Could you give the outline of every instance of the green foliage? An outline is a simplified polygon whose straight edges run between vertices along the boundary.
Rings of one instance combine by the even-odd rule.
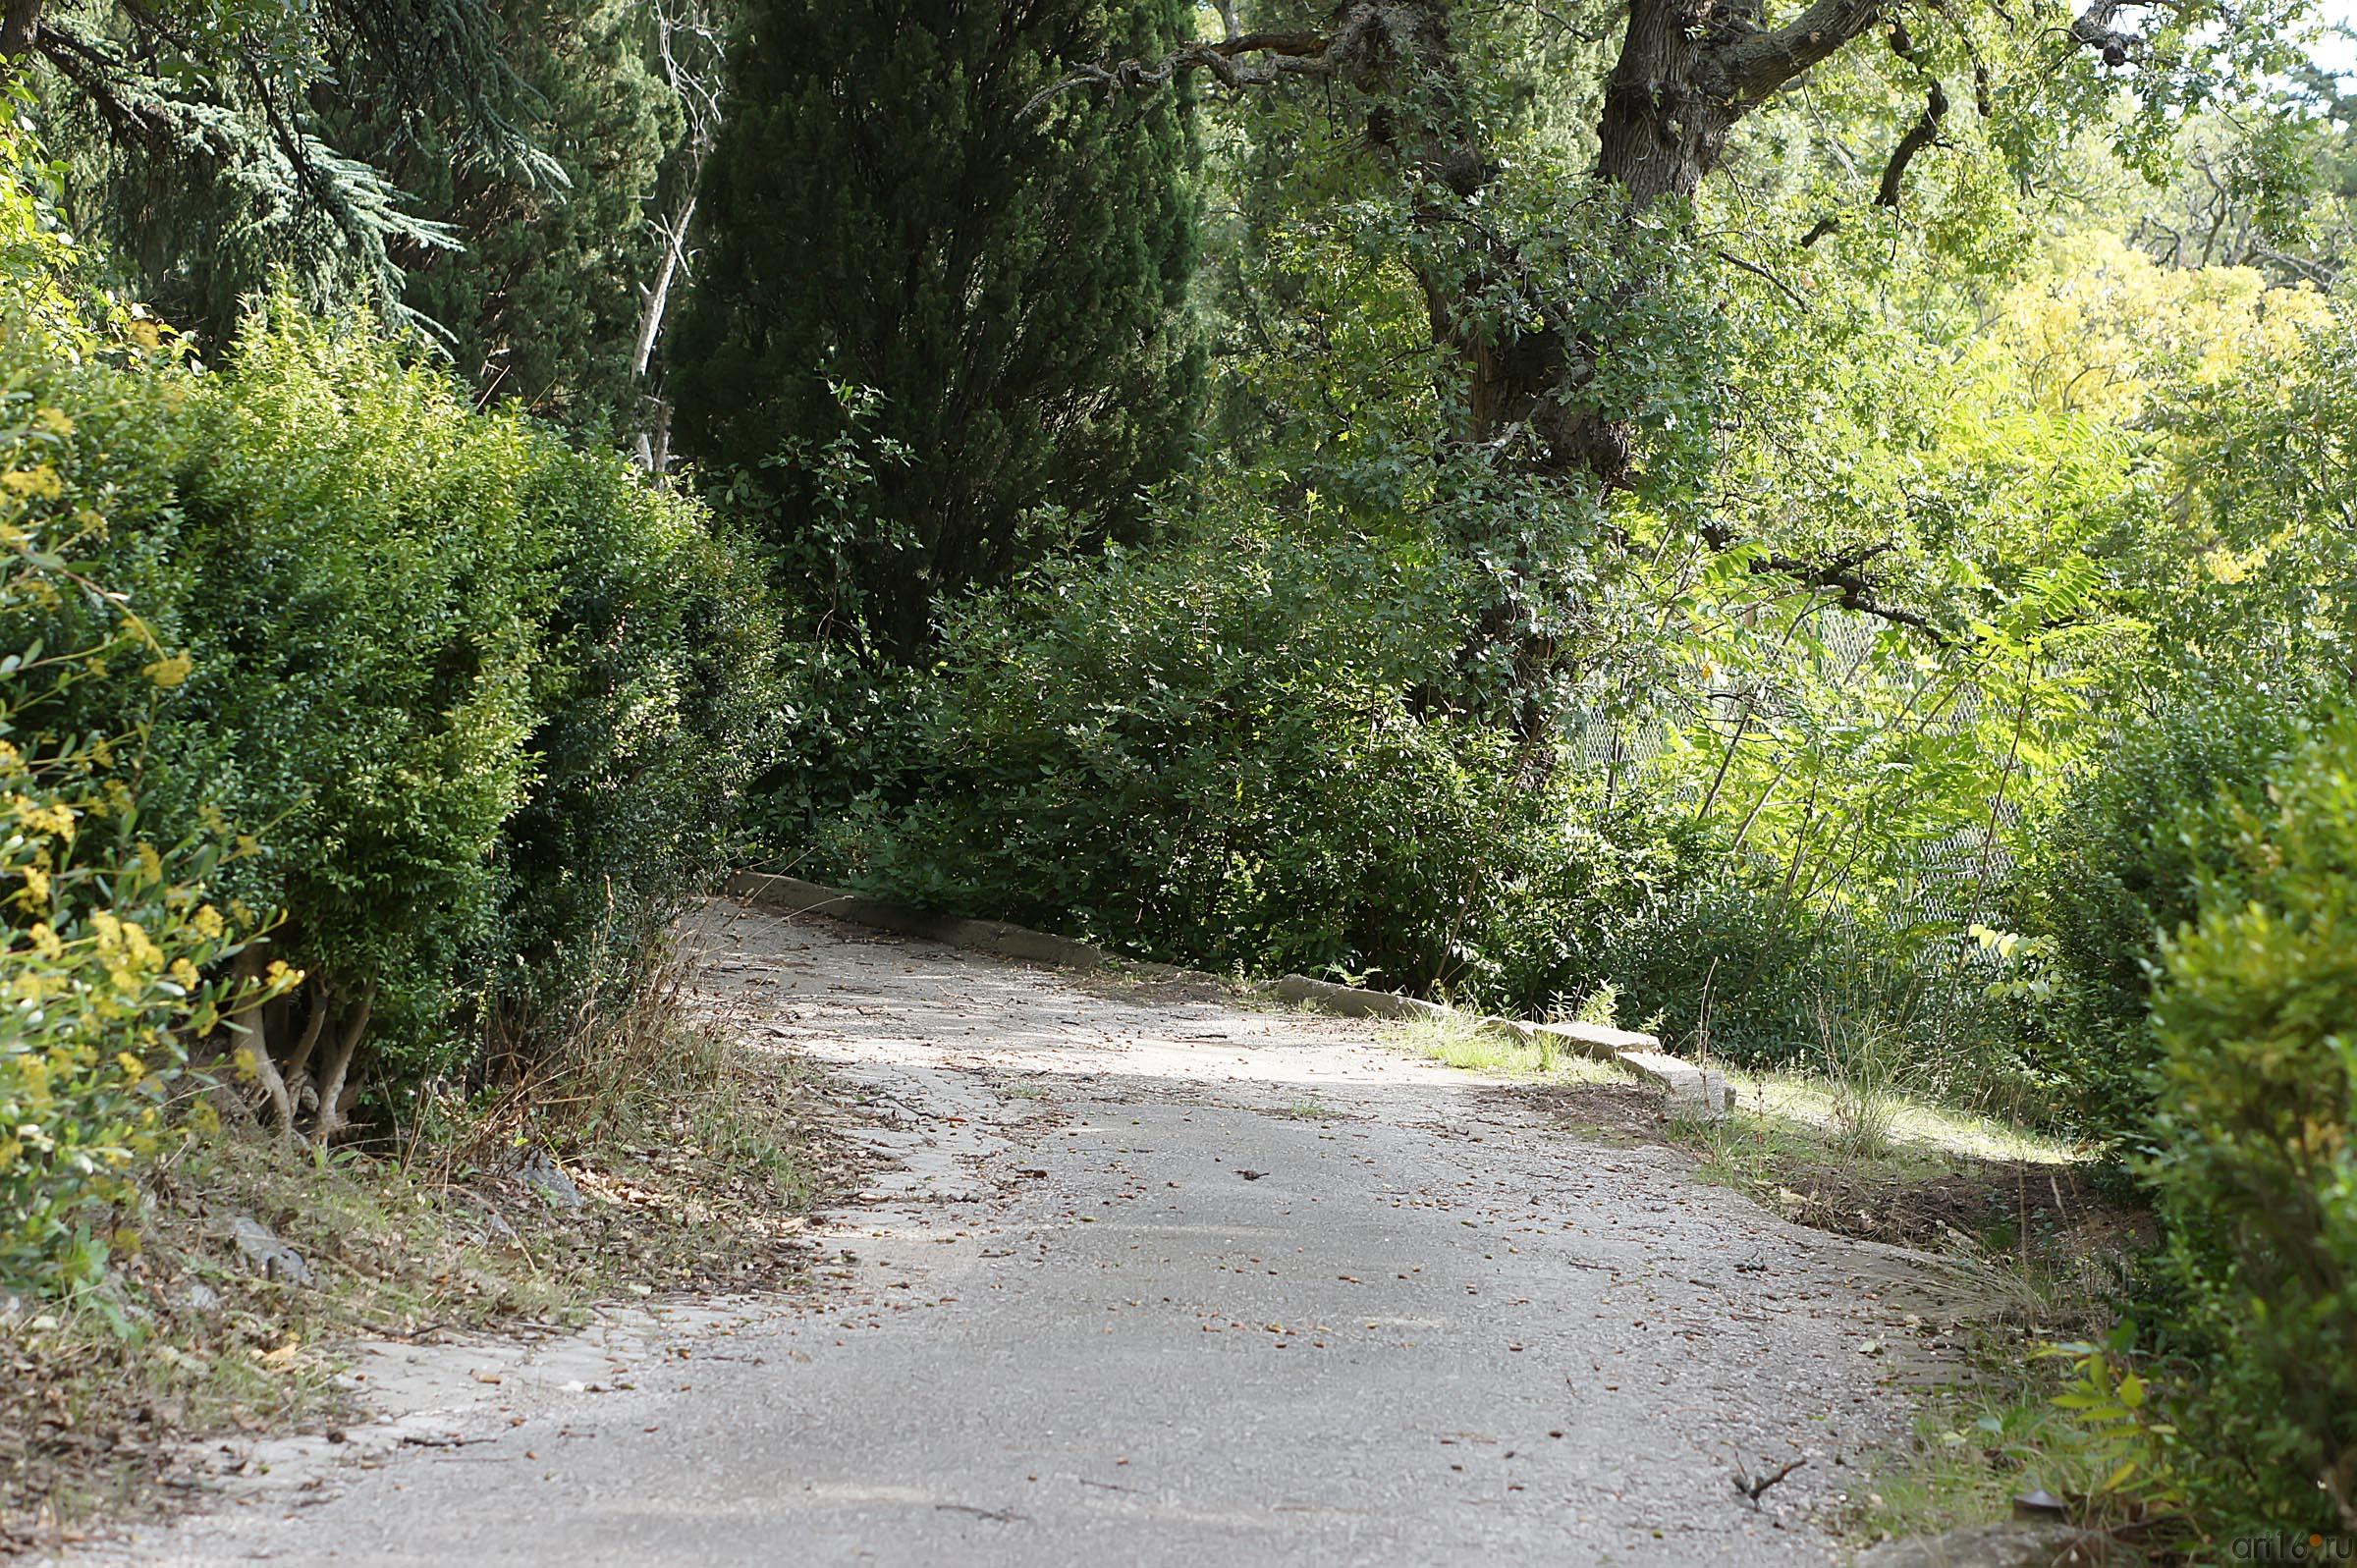
[[[512,118],[521,85],[499,52],[493,8],[480,0],[192,0],[166,8],[102,0],[40,0],[28,52],[9,65],[12,79],[31,83],[43,106],[43,136],[71,162],[83,226],[133,275],[135,297],[156,303],[217,345],[233,333],[247,296],[282,276],[319,306],[366,302],[391,321],[414,322],[404,301],[405,269],[420,255],[454,243],[450,228],[418,210],[369,150],[341,142],[319,111],[345,77],[366,81],[377,109],[392,117],[446,126],[459,155],[510,167],[531,179],[562,181],[562,171],[520,131]]]
[[[232,371],[75,369],[44,353],[27,365],[78,425],[77,491],[107,498],[106,528],[88,541],[102,579],[122,582],[172,654],[158,663],[177,682],[144,724],[147,759],[137,792],[142,820],[165,842],[234,820],[249,849],[217,879],[250,909],[286,911],[270,945],[307,983],[252,1019],[266,1067],[282,1055],[321,1081],[287,1085],[291,1108],[342,1079],[337,1057],[364,1040],[363,1070],[393,1092],[472,1061],[486,1037],[507,1053],[540,1048],[601,998],[620,994],[677,899],[718,868],[745,777],[769,750],[776,631],[755,569],[691,502],[651,488],[616,457],[580,454],[517,414],[479,414],[439,373],[408,363],[359,323],[326,324],[282,302],[244,335]],[[44,720],[67,731],[115,732],[153,702],[154,681],[123,668],[48,699]],[[93,607],[65,600],[48,617],[53,631],[93,638]],[[318,1108],[317,1131],[332,1132],[341,1108]]]
[[[1069,94],[1032,116],[1024,106],[1069,63],[1110,49],[1153,55],[1178,33],[1176,0],[1057,0],[1041,6],[959,0],[882,8],[852,0],[765,0],[749,5],[733,55],[734,101],[705,179],[706,256],[670,358],[683,451],[771,490],[763,530],[792,550],[814,501],[797,464],[764,466],[800,444],[826,445],[846,424],[829,378],[881,393],[880,431],[913,458],[879,476],[873,530],[848,552],[860,616],[888,647],[906,653],[925,635],[935,595],[1004,579],[1061,534],[1032,527],[1042,508],[1078,518],[1083,536],[1129,531],[1139,518],[1139,496],[1184,455],[1200,369],[1184,308],[1193,243],[1192,137],[1181,94],[1165,92],[1117,111]]]
[[[2302,733],[2297,707],[2278,692],[2230,687],[2179,698],[2149,719],[2124,724],[2114,743],[2043,824],[2018,868],[2013,894],[2023,926],[2046,944],[2051,995],[2028,999],[2021,1012],[2047,1072],[2069,1089],[2075,1124],[2090,1136],[2112,1141],[2139,1133],[2151,1106],[2156,1046],[2149,1019],[2152,986],[2165,940],[2195,916],[2201,877],[2216,869],[2236,813],[2256,806]]]
[[[1450,676],[1461,592],[1445,573],[1410,568],[1365,542],[1237,534],[1146,558],[1123,552],[1057,568],[953,618],[944,652],[947,692],[937,723],[938,763],[905,822],[873,824],[845,847],[860,879],[940,907],[1034,920],[1137,950],[1218,966],[1305,969],[1512,1007],[1567,1010],[1595,988],[1608,932],[1678,870],[1677,839],[1629,802],[1604,813],[1578,780],[1535,784],[1505,737],[1417,706],[1408,693]]]
[[[2157,1400],[2153,1386],[2133,1367],[2134,1325],[2122,1324],[2106,1342],[2075,1341],[2047,1346],[2040,1359],[2068,1360],[2071,1373],[2050,1403],[2068,1416],[2084,1458],[2094,1461],[2096,1481],[2083,1501],[2091,1524],[2105,1524],[2110,1514],[2134,1515],[2182,1508],[2187,1499],[2182,1475],[2186,1457],[2183,1432]]]
[[[535,635],[530,705],[537,722],[523,752],[535,779],[521,807],[505,822],[498,859],[504,913],[484,965],[501,973],[487,1000],[500,1047],[545,1054],[586,1006],[611,1005],[630,995],[681,898],[712,883],[733,850],[740,808],[752,774],[776,754],[784,709],[777,611],[765,590],[760,561],[681,495],[654,489],[613,455],[571,453],[542,436],[534,444],[535,469],[521,500],[553,601]]]
[[[411,62],[364,53],[352,59],[329,112],[336,139],[380,165],[420,212],[447,226],[455,244],[418,250],[407,263],[401,300],[445,339],[454,369],[488,397],[588,429],[626,429],[637,415],[631,361],[661,241],[648,220],[670,158],[686,135],[679,106],[659,72],[652,7],[628,0],[533,0],[490,9],[485,46],[514,78],[502,111],[537,154],[532,160],[478,155],[479,128],[460,104],[423,115],[397,87]]]
[[[843,642],[806,644],[781,676],[779,722],[789,738],[750,787],[746,827],[767,860],[787,861],[813,852],[844,819],[894,813],[927,790],[939,713],[950,694],[932,674],[870,658]]]
[[[943,692],[930,674],[883,657],[863,627],[864,591],[857,573],[860,551],[881,541],[914,549],[909,530],[877,515],[878,491],[885,475],[910,462],[908,450],[877,428],[883,400],[873,389],[839,385],[832,389],[839,421],[823,439],[795,436],[753,472],[740,470],[714,495],[715,506],[729,515],[766,519],[759,530],[771,538],[766,560],[775,580],[793,585],[791,631],[804,641],[803,656],[782,675],[781,721],[793,739],[756,783],[755,834],[769,852],[803,853],[827,825],[850,813],[900,808],[920,788],[928,758],[926,730]],[[792,529],[774,526],[779,488],[801,490],[807,506]]]
[[[2211,1463],[2199,1482],[2230,1522],[2273,1530],[2357,1530],[2357,722],[2342,719],[2301,752],[2266,804],[2236,811],[2229,857],[2202,879],[2199,919],[2170,943],[2154,1014],[2164,1055],[2149,1179],[2157,1190],[2195,1326],[2212,1350],[2200,1418]]]
[[[2357,538],[2347,526],[2347,498],[2357,486],[2357,310],[2346,297],[2324,298],[2311,290],[2275,289],[2258,296],[2231,326],[2245,349],[2221,370],[2206,363],[2160,392],[2152,415],[2171,433],[2167,453],[2180,512],[2174,529],[2143,542],[2153,560],[2146,596],[2171,629],[2174,663],[2229,667],[2281,683],[2297,683],[2324,670],[2343,678],[2357,664]],[[2188,360],[2226,357],[2191,331],[2175,351]]]
[[[206,777],[232,818],[266,829],[273,856],[248,901],[291,912],[282,942],[344,1006],[372,1005],[377,1049],[406,1076],[443,1067],[458,1048],[445,1030],[459,950],[487,931],[499,904],[490,859],[530,783],[531,666],[549,590],[537,579],[529,483],[543,460],[528,430],[513,419],[477,418],[433,373],[404,366],[370,337],[282,309],[241,338],[234,371],[193,399],[196,423],[171,545],[184,575],[172,610],[196,668],[156,745],[187,778]]]
[[[8,939],[0,984],[0,1278],[56,1290],[90,1281],[117,1241],[103,1214],[188,1124],[171,1101],[193,1057],[234,1066],[274,1121],[327,1139],[362,1074],[397,1095],[451,1067],[508,1067],[627,1001],[677,900],[718,871],[746,777],[775,750],[777,625],[756,566],[690,499],[653,487],[613,454],[583,454],[517,413],[480,413],[438,372],[404,356],[359,319],[318,319],[282,297],[247,325],[227,373],[208,373],[139,312],[88,326],[81,257],[53,226],[44,170],[9,139],[0,247],[0,927]]]
[[[180,557],[192,570],[178,608],[197,666],[168,730],[188,771],[209,777],[238,820],[267,825],[271,874],[250,900],[290,911],[284,945],[338,998],[373,998],[371,1037],[380,1070],[399,1084],[464,1060],[473,1014],[488,1014],[510,1048],[628,970],[680,894],[715,868],[745,771],[765,748],[774,634],[754,573],[691,504],[650,489],[614,457],[578,454],[518,416],[477,414],[437,373],[407,365],[365,332],[332,329],[284,310],[243,339],[235,369],[205,391],[198,464],[186,471]]]
[[[0,1286],[57,1293],[95,1283],[115,1250],[137,1246],[137,1234],[106,1212],[130,1198],[132,1176],[179,1135],[172,1105],[192,1040],[258,998],[226,968],[251,929],[212,901],[223,868],[241,852],[217,826],[180,835],[143,817],[136,791],[145,771],[148,723],[187,665],[161,648],[105,570],[110,490],[105,462],[93,461],[88,431],[106,420],[78,391],[141,403],[142,376],[56,378],[54,354],[63,342],[93,344],[57,286],[64,255],[21,201],[0,214],[10,236],[8,295],[0,302]],[[79,688],[108,681],[110,666],[123,666],[139,695],[107,730],[67,725]],[[71,606],[82,635],[59,637],[60,610]],[[82,424],[60,403],[81,406]]]

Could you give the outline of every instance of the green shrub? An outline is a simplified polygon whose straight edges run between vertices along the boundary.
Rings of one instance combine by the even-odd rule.
[[[360,1077],[397,1093],[481,1059],[486,1041],[505,1059],[593,1016],[597,1000],[627,989],[676,899],[718,870],[748,769],[772,749],[776,627],[755,572],[691,500],[649,487],[613,456],[582,454],[519,415],[477,412],[438,372],[410,362],[360,323],[325,323],[279,306],[250,325],[225,373],[185,365],[163,346],[108,366],[12,339],[5,364],[75,425],[56,464],[67,499],[106,520],[86,533],[92,572],[136,606],[182,678],[163,698],[135,663],[40,694],[37,722],[63,735],[146,727],[137,802],[147,831],[166,843],[235,822],[250,847],[220,870],[221,894],[283,917],[242,960],[248,983],[274,958],[303,972],[303,984],[255,1012],[258,1085],[272,1120],[332,1135]],[[11,622],[58,647],[108,638],[111,603],[81,594],[29,609]]]
[[[372,335],[279,309],[249,325],[225,376],[196,378],[191,402],[196,430],[174,517],[172,610],[194,671],[156,733],[157,748],[187,781],[201,778],[233,819],[259,831],[268,847],[247,898],[288,912],[275,944],[312,976],[302,1003],[264,1020],[275,1053],[291,1050],[322,1009],[330,1063],[356,1029],[394,1076],[416,1077],[450,1065],[463,1048],[450,1026],[459,954],[490,930],[500,905],[492,858],[531,781],[524,743],[534,728],[531,671],[551,595],[525,502],[537,464],[533,433],[518,418],[476,415],[436,373],[404,364]]]
[[[1368,544],[1246,537],[1062,565],[953,619],[927,792],[905,816],[870,811],[837,846],[859,880],[935,906],[1044,923],[1139,951],[1217,966],[1312,970],[1519,1008],[1574,1003],[1598,983],[1606,932],[1678,869],[1673,845],[1624,806],[1608,816],[1575,779],[1534,784],[1506,737],[1417,703],[1415,694],[1450,682],[1460,610],[1452,583]]]
[[[577,454],[539,437],[523,505],[553,600],[532,655],[530,707],[538,719],[524,751],[535,782],[504,829],[498,861],[503,887],[500,922],[481,951],[495,982],[480,1000],[500,1054],[540,1051],[595,1008],[629,994],[681,898],[714,881],[733,847],[740,808],[752,771],[775,752],[782,712],[777,621],[756,563],[685,496],[653,489],[612,454]]]
[[[2196,1328],[2208,1341],[2210,1375],[2199,1406],[2213,1503],[2230,1523],[2281,1530],[2357,1530],[2357,721],[2341,721],[2297,757],[2267,808],[2235,811],[2227,857],[2202,881],[2198,920],[2169,944],[2154,1015],[2162,1054],[2152,1157],[2147,1164]]]
[[[1649,1020],[1674,1049],[1703,1051],[1747,1068],[1803,1066],[1839,1075],[1850,1070],[1837,1044],[1848,1037],[1905,1040],[1909,1090],[1981,1108],[2019,1112],[2042,1098],[2021,1072],[2012,1039],[1984,1000],[1985,977],[1969,967],[1952,926],[1810,905],[1784,895],[1772,876],[1715,859],[1709,876],[1698,876],[1619,932],[1608,963],[1623,989],[1626,1015]]]
[[[822,877],[846,875],[850,868],[833,856],[832,826],[848,819],[896,814],[923,793],[945,688],[931,674],[880,659],[850,642],[821,641],[807,645],[780,675],[779,732],[791,735],[791,746],[778,746],[748,792],[747,826],[762,863]]]
[[[2229,688],[2178,700],[2151,719],[2129,726],[2039,830],[2014,881],[2020,929],[2047,942],[2053,992],[2022,1011],[2044,1072],[2069,1087],[2075,1124],[2098,1138],[2118,1139],[2135,1131],[2150,1108],[2155,1054],[2148,1004],[2164,939],[2194,916],[2200,876],[2216,859],[2235,810],[2256,804],[2302,733],[2301,704],[2271,692]]]
[[[176,1137],[172,1101],[191,1040],[259,998],[227,975],[248,924],[214,903],[210,885],[238,849],[217,827],[175,840],[144,820],[134,790],[142,777],[145,719],[186,668],[157,644],[90,559],[106,538],[104,465],[83,461],[87,434],[22,362],[27,340],[11,332],[0,351],[0,1288],[59,1292],[93,1283],[127,1234],[117,1223],[137,1168]],[[116,665],[143,697],[107,730],[56,726],[79,688],[104,683]],[[50,635],[63,621],[82,623],[83,635],[71,641]],[[124,403],[137,404],[146,389],[133,384]]]
[[[1839,990],[1825,924],[1806,911],[1786,907],[1731,867],[1720,866],[1716,875],[1697,879],[1648,909],[1644,920],[1626,929],[1615,945],[1611,963],[1632,1015],[1655,1019],[1664,1038],[1749,1066],[1784,1065],[1806,1056],[1819,1038],[1818,1012],[1830,990]]]
[[[648,485],[612,454],[583,454],[515,413],[479,413],[436,371],[409,364],[373,334],[278,311],[247,329],[231,370],[203,386],[200,460],[185,469],[179,611],[196,669],[168,722],[188,770],[234,782],[233,816],[268,826],[269,876],[250,898],[288,911],[280,945],[313,976],[306,995],[264,1018],[274,1051],[301,1056],[316,1016],[336,1043],[362,1024],[378,1081],[396,1090],[470,1062],[486,1036],[503,1060],[543,1046],[634,983],[641,957],[684,894],[716,874],[748,768],[767,748],[776,631],[755,572],[692,501]],[[321,1095],[338,1076],[331,1054],[311,1072]]]

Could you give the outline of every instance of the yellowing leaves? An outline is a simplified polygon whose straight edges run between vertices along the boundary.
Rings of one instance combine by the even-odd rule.
[[[2016,289],[2003,299],[1982,351],[2025,382],[2040,406],[2050,412],[2076,412],[2123,423],[2140,418],[2159,386],[2214,385],[2240,373],[2253,356],[2278,358],[2301,353],[2305,332],[2329,319],[2330,305],[2313,288],[2273,288],[2254,268],[2166,268],[2112,236],[2097,234],[2057,245],[2051,275]]]
[[[0,472],[0,490],[21,501],[35,499],[57,500],[63,493],[62,480],[53,468],[44,463],[28,468],[18,468]]]
[[[142,673],[158,686],[168,688],[178,686],[186,680],[193,669],[193,661],[187,653],[179,653],[151,662],[144,667]]]
[[[10,801],[11,808],[18,821],[32,832],[50,835],[71,843],[76,832],[78,814],[71,806],[56,800],[42,801],[18,793]]]

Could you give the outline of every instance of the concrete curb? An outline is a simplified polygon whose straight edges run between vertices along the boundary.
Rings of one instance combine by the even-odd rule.
[[[1664,1054],[1656,1036],[1586,1023],[1538,1024],[1496,1016],[1480,1016],[1473,1021],[1477,1029],[1613,1063],[1629,1076],[1663,1090],[1671,1115],[1701,1120],[1718,1120],[1732,1108],[1732,1094],[1723,1074]],[[1436,1019],[1451,1016],[1453,1009],[1400,995],[1342,986],[1290,974],[1276,983],[1277,996],[1347,1015]]]
[[[897,901],[846,892],[788,876],[744,871],[731,876],[723,889],[729,895],[790,913],[812,913],[901,935],[1075,970],[1117,970],[1155,979],[1218,979],[1200,972],[1122,956],[1087,943],[1037,932],[1008,923],[937,915]],[[1732,1108],[1732,1097],[1723,1074],[1663,1054],[1655,1036],[1583,1023],[1538,1024],[1499,1017],[1478,1017],[1477,1028],[1610,1062],[1637,1080],[1662,1089],[1672,1116],[1717,1120]],[[1273,985],[1277,998],[1342,1015],[1395,1019],[1437,1019],[1453,1016],[1454,1009],[1417,999],[1288,974]]]
[[[1341,1015],[1397,1019],[1438,1019],[1448,1015],[1451,1009],[1428,1001],[1392,993],[1362,990],[1296,975],[1288,975],[1275,982],[1273,991],[1280,1000],[1310,1005]]]

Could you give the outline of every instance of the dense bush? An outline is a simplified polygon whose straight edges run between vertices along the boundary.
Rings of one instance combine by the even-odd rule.
[[[154,703],[182,674],[86,560],[109,524],[72,475],[73,414],[34,396],[21,364],[7,363],[0,405],[0,1280],[61,1290],[94,1280],[114,1245],[100,1206],[127,1196],[129,1176],[176,1134],[171,1100],[190,1040],[259,996],[228,979],[225,962],[249,933],[213,901],[209,885],[236,849],[218,831],[174,840],[143,818],[133,792],[143,770],[143,713],[126,711],[115,729],[63,730],[42,722],[81,686],[105,680],[110,664],[125,667]],[[40,633],[69,601],[91,611],[88,635],[62,643]],[[0,358],[15,359],[29,336],[17,318]]]
[[[940,907],[1044,923],[1143,952],[1208,964],[1363,975],[1378,985],[1452,992],[1499,1006],[1545,1008],[1595,986],[1610,930],[1680,870],[1675,838],[1637,825],[1640,806],[1608,813],[1570,777],[1536,785],[1507,739],[1417,704],[1410,694],[1447,680],[1459,613],[1453,583],[1364,543],[1234,537],[1140,558],[1121,553],[1044,570],[1020,592],[982,601],[952,621],[927,795],[903,817],[872,813],[838,847],[861,880]]]
[[[2216,858],[2236,810],[2256,804],[2302,733],[2301,704],[2275,692],[2231,688],[2177,699],[2150,718],[2128,725],[2038,831],[2015,878],[2019,927],[2043,942],[2051,987],[2023,1015],[2044,1071],[2064,1085],[2080,1129],[2106,1140],[2133,1134],[2150,1108],[2155,1046],[2148,1010],[2163,941],[2195,914],[2199,879]]]
[[[334,1043],[364,1023],[379,1071],[401,1084],[458,1065],[487,1021],[505,1048],[530,1044],[628,968],[677,893],[717,866],[726,821],[762,729],[773,648],[757,583],[690,505],[643,486],[614,457],[583,455],[515,415],[476,413],[437,373],[406,364],[370,335],[284,314],[247,332],[231,372],[200,384],[192,404],[203,460],[185,470],[173,591],[195,671],[156,738],[241,823],[262,824],[271,852],[248,901],[288,911],[278,945],[312,974],[307,992],[269,1014],[268,1031],[298,1056],[319,1016]]]
[[[649,487],[613,456],[581,453],[519,416],[475,412],[437,371],[409,363],[370,331],[277,310],[250,326],[226,372],[192,367],[147,327],[79,353],[31,331],[0,340],[0,363],[24,460],[8,479],[18,575],[0,622],[19,659],[0,672],[21,833],[8,853],[33,872],[9,908],[11,988],[58,989],[57,965],[83,950],[186,997],[153,1000],[114,1036],[78,1035],[88,1116],[54,1143],[123,1150],[123,1095],[176,1065],[219,1025],[224,994],[270,994],[216,1039],[257,1082],[269,1120],[326,1138],[363,1081],[397,1092],[457,1067],[542,1048],[626,991],[675,900],[718,870],[744,780],[771,745],[777,632],[756,573],[691,502]],[[63,1217],[105,1188],[68,1180],[43,1207],[13,1194],[6,1222],[25,1247],[59,1247]],[[226,910],[271,924],[266,940],[240,946]],[[54,814],[104,799],[106,834]],[[7,1098],[30,1093],[12,1040]],[[89,871],[65,875],[72,842],[89,854]],[[64,1058],[40,1070],[55,1095]]]
[[[927,775],[946,690],[929,671],[914,671],[843,642],[818,642],[803,646],[781,676],[777,715],[780,731],[792,740],[772,751],[769,765],[748,788],[745,825],[763,865],[817,875],[842,874],[846,868],[828,857],[835,825],[896,813],[930,790]]]
[[[276,1055],[293,1052],[314,1016],[323,1017],[321,1093],[333,1094],[344,1040],[367,1037],[373,1055],[399,1077],[439,1071],[455,1056],[452,993],[460,952],[490,930],[500,904],[492,858],[532,779],[524,744],[534,729],[531,673],[551,594],[535,568],[539,542],[523,502],[538,466],[530,430],[514,420],[476,417],[428,371],[405,366],[365,337],[285,312],[244,334],[231,372],[191,386],[192,459],[179,472],[179,505],[155,520],[168,530],[172,574],[162,596],[194,669],[156,731],[156,749],[188,787],[204,786],[232,819],[261,833],[271,853],[253,864],[247,900],[289,912],[274,945],[311,973],[301,1001],[265,1020]]]
[[[1825,1012],[1874,1010],[1892,973],[1908,969],[1881,935],[1780,898],[1732,866],[1723,866],[1651,908],[1614,944],[1612,976],[1635,1013],[1655,1020],[1664,1037],[1682,1049],[1690,1045],[1746,1066],[1781,1066],[1808,1057],[1821,1042]]]
[[[2208,1337],[2210,1377],[2198,1410],[2218,1506],[2230,1521],[2274,1531],[2357,1530],[2357,723],[2342,721],[2298,757],[2267,807],[2236,810],[2229,855],[2202,883],[2199,919],[2170,944],[2154,1014],[2162,1054],[2151,1177],[2193,1309],[2192,1325]]]
[[[614,1001],[641,978],[640,964],[682,896],[711,882],[731,852],[748,780],[777,751],[784,718],[778,622],[756,559],[681,497],[652,489],[612,454],[572,452],[543,436],[534,442],[534,473],[521,500],[534,536],[535,571],[551,596],[532,652],[529,704],[536,723],[523,750],[534,781],[505,826],[498,854],[502,912],[489,941],[478,945],[483,970],[500,974],[481,1000],[501,1050],[543,1051],[591,1009]]]

